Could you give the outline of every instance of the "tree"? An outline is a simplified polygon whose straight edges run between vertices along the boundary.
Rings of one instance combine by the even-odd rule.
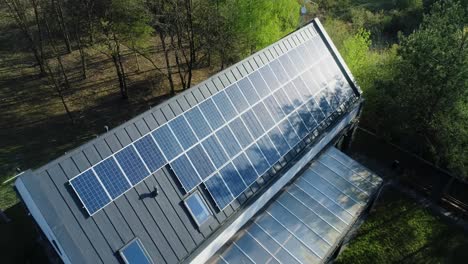
[[[430,14],[424,16],[423,22],[417,31],[407,37],[401,37],[401,45],[398,51],[400,58],[397,66],[398,70],[393,80],[382,85],[385,96],[381,101],[380,106],[384,113],[381,131],[397,139],[412,143],[406,145],[433,161],[437,166],[448,168],[465,177],[468,176],[467,158],[468,152],[467,121],[468,89],[468,44],[467,15],[465,10],[456,0],[434,2]]]
[[[46,76],[45,62],[42,46],[42,38],[40,30],[38,36],[31,30],[30,25],[32,18],[30,18],[29,5],[30,4],[23,0],[3,0],[6,5],[8,9],[9,14],[15,21],[21,31],[26,38],[28,42],[29,47],[33,53],[35,59],[40,69],[41,76]],[[32,3],[34,10],[35,20],[39,30],[40,25],[38,21],[37,6],[36,2],[34,0]]]
[[[113,62],[119,82],[121,96],[124,100],[128,98],[128,89],[127,78],[121,49],[123,44],[129,44],[129,46],[134,46],[138,43],[142,42],[150,36],[152,29],[149,25],[150,18],[143,4],[143,0],[114,0],[110,2],[104,1],[100,7],[98,16],[101,22],[100,27],[104,37],[104,46],[107,53],[111,58]]]

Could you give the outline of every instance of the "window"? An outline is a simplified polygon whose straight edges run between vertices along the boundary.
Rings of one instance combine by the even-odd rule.
[[[200,226],[204,223],[210,218],[211,214],[211,212],[203,199],[198,191],[192,194],[185,200],[185,204],[187,208],[196,222],[198,226]]]
[[[137,238],[133,240],[123,248],[120,250],[120,254],[124,261],[128,264],[153,264],[153,263],[144,247],[140,240]]]

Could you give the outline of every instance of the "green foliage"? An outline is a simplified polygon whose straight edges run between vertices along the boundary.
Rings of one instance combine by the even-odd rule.
[[[299,21],[299,10],[300,6],[297,1],[283,0],[228,0],[225,4],[224,12],[226,12],[225,17],[228,17],[229,24],[228,26],[233,28],[233,32],[238,38],[238,42],[244,53],[252,53],[271,44],[295,29]]]
[[[341,264],[349,263],[462,263],[467,256],[468,240],[463,231],[450,226],[423,208],[414,201],[407,198],[396,190],[391,189],[384,192],[374,211],[360,228],[356,236],[347,247],[339,256],[336,262]]]
[[[466,130],[467,126],[458,127],[456,131],[451,126],[458,124],[466,124],[466,112],[468,93],[467,85],[468,75],[468,48],[466,24],[466,13],[459,3],[452,1],[442,1],[434,4],[431,13],[425,17],[421,27],[410,36],[401,38],[401,45],[397,52],[401,58],[398,64],[394,80],[384,83],[383,90],[385,97],[381,99],[381,108],[386,113],[393,113],[386,115],[381,130],[396,138],[404,138],[414,140],[425,155],[441,167],[448,167],[466,177],[468,175],[466,163],[468,139]]]
[[[101,20],[101,25],[103,28],[105,34],[116,34],[121,41],[132,43],[132,45],[144,45],[151,35],[153,31],[152,27],[149,25],[150,21],[150,17],[146,9],[145,10],[143,0],[114,0],[109,2],[109,6],[103,9]]]

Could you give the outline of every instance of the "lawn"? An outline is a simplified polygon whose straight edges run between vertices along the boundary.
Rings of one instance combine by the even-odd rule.
[[[468,234],[463,229],[453,226],[440,217],[432,213],[427,209],[422,207],[414,200],[391,187],[383,193],[375,207],[367,219],[358,230],[356,235],[338,257],[335,263],[465,263],[468,258]]]

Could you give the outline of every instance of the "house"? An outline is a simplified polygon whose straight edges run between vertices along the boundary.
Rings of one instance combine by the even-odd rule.
[[[381,179],[332,146],[339,142],[349,142],[362,105],[361,93],[350,72],[322,26],[317,19],[279,41],[197,85],[36,170],[28,170],[16,179],[15,187],[25,206],[55,252],[57,262],[70,263],[183,263],[287,262],[310,263],[326,261],[334,252],[342,238],[369,203],[381,184]]]

